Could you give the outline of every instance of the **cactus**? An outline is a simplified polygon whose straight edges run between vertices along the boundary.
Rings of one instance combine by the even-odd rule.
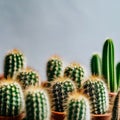
[[[91,67],[91,71],[92,75],[101,76],[102,76],[102,61],[99,55],[100,54],[93,54],[90,62],[91,64],[90,63]]]
[[[83,80],[84,76],[84,69],[83,69],[81,65],[80,67],[80,65],[76,63],[73,63],[71,64],[65,68],[64,72],[64,76],[69,78],[73,80],[77,86],[77,89],[80,89],[81,85],[81,81]]]
[[[106,85],[102,80],[103,79],[93,76],[91,77],[86,81],[83,83],[83,87],[82,87],[84,91],[84,93],[88,95],[89,97],[90,102],[91,106],[92,110],[91,108],[91,113],[96,114],[102,114],[106,113],[109,107],[109,104],[108,93]]]
[[[112,116],[111,120],[120,120],[120,90],[119,90],[115,98],[113,107],[112,112]]]
[[[47,68],[46,74],[47,72],[47,77],[48,81],[54,81],[52,80],[56,79],[61,76],[62,72],[63,63],[61,59],[57,56],[53,56],[48,60],[46,70]]]
[[[52,107],[53,111],[62,112],[64,112],[66,107],[66,102],[69,94],[73,92],[74,90],[75,92],[75,86],[73,82],[68,78],[60,77],[62,78],[59,78],[53,82],[52,86],[51,87],[51,93],[52,103]]]
[[[103,76],[105,79],[108,86],[108,88],[110,91],[111,92],[116,92],[117,88],[116,76],[115,71],[115,65],[114,60],[115,62],[114,57],[114,45],[112,39],[107,39],[104,44],[103,48],[102,59],[102,72]]]
[[[23,88],[25,88],[31,85],[35,86],[35,85],[39,84],[39,76],[37,72],[31,68],[28,68],[24,69],[22,71],[18,72],[17,76],[16,74],[16,79],[20,82],[22,83]]]
[[[23,112],[24,106],[24,101],[22,89],[19,83],[17,83],[17,82],[10,79],[8,80],[2,80],[0,83],[0,116],[7,116],[11,117],[12,116],[16,116],[22,113],[20,112]]]
[[[18,72],[23,68],[25,67],[25,58],[23,54],[24,53],[22,53],[18,50],[16,49],[14,49],[9,52],[8,53],[5,57],[4,64],[4,77],[7,78],[11,78]]]
[[[71,95],[70,95],[67,103],[66,118],[66,120],[90,120],[90,106],[88,100],[83,94],[79,93],[75,93]]]
[[[118,62],[118,64],[116,66],[116,73],[117,85],[117,91],[120,87],[120,62]]]
[[[26,90],[25,95],[26,111],[26,120],[50,120],[50,105],[49,98],[47,93],[43,88],[39,88],[34,86],[31,86]]]

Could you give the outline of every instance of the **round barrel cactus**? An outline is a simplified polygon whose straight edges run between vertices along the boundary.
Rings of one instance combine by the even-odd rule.
[[[73,80],[76,84],[78,89],[81,87],[81,81],[83,80],[84,76],[84,71],[83,67],[76,63],[73,63],[71,64],[65,68],[64,72],[64,76],[69,78]]]
[[[2,80],[0,83],[0,116],[16,116],[18,115],[23,111],[24,107],[24,101],[22,89],[20,85],[20,84],[15,81],[11,80]]]
[[[56,80],[55,81],[52,85],[51,89],[52,107],[53,111],[61,112],[65,112],[64,111],[66,107],[66,102],[68,98],[68,95],[74,91],[75,91],[75,86],[73,82],[68,78],[60,77],[62,78],[59,78]]]
[[[20,50],[16,49],[12,49],[14,50],[9,51],[7,55],[5,56],[4,63],[4,77],[7,78],[11,78],[18,72],[25,67],[25,58],[23,54]]]
[[[66,117],[66,120],[90,120],[90,106],[88,100],[83,94],[79,93],[75,93],[71,95],[70,94],[67,104],[66,115],[67,113]]]
[[[28,91],[27,89],[25,95],[26,111],[26,120],[50,120],[50,105],[49,98],[47,93],[44,89],[35,87],[33,86],[32,86],[28,88]]]
[[[91,77],[86,81],[83,83],[83,89],[86,95],[87,94],[89,97],[90,103],[91,105],[91,109],[92,107],[91,112],[94,114],[103,114],[107,112],[109,107],[109,104],[108,93],[106,85],[101,78],[100,78],[93,76]]]
[[[31,85],[33,85],[34,86],[39,84],[39,76],[37,72],[31,68],[27,68],[22,70],[16,75],[16,79],[22,83],[23,88],[25,88]]]
[[[46,74],[47,72],[47,79],[48,81],[52,81],[61,76],[62,72],[63,63],[61,59],[57,56],[53,56],[48,60],[46,70],[47,68]]]

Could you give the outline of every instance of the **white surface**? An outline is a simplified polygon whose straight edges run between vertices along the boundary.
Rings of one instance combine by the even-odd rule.
[[[0,0],[0,68],[0,72],[3,73],[3,62],[4,56],[9,49],[17,48],[24,52],[27,58],[27,64],[37,70],[40,74],[42,79],[46,79],[46,63],[49,57],[54,54],[57,54],[62,57],[65,62],[69,64],[69,62],[76,61],[85,67],[87,72],[89,73],[89,66],[90,58],[93,53],[97,52],[101,54],[103,44],[107,36],[114,40],[116,61],[117,63],[120,59],[120,17],[119,13],[120,9],[120,1],[118,0],[115,1],[111,0]]]

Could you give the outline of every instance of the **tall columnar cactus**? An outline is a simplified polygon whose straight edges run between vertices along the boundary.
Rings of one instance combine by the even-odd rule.
[[[120,62],[118,62],[118,64],[116,66],[116,73],[117,85],[117,89],[120,89]]]
[[[47,68],[46,74],[47,72],[47,77],[48,81],[52,81],[61,76],[62,72],[63,64],[62,60],[57,56],[53,56],[48,60],[46,70]]]
[[[112,112],[112,116],[111,120],[120,120],[120,90],[119,90],[115,98],[113,107]]]
[[[52,103],[52,107],[53,111],[62,112],[64,112],[66,107],[66,102],[68,98],[68,95],[74,91],[75,91],[75,86],[73,82],[68,78],[66,78],[62,77],[64,78],[59,78],[56,80],[55,81],[51,87],[51,93]]]
[[[87,98],[83,95],[79,93],[75,93],[75,94],[69,96],[69,98],[67,103],[67,107],[66,114],[67,112],[66,119],[67,120],[90,120],[90,106]]]
[[[115,69],[115,65],[114,60],[115,62],[114,57],[114,45],[112,39],[107,39],[104,44],[103,48],[102,59],[102,72],[103,76],[105,79],[107,83],[108,87],[108,88],[110,91],[111,92],[116,92],[117,88],[116,76]]]
[[[34,86],[39,84],[39,76],[37,72],[31,68],[28,68],[24,69],[21,71],[16,75],[16,79],[22,83],[23,88],[25,88],[31,85]]]
[[[78,90],[81,86],[81,81],[83,80],[84,76],[84,70],[82,66],[81,66],[77,63],[73,63],[71,64],[65,68],[64,72],[64,76],[69,78],[73,80],[77,86]]]
[[[90,62],[91,67],[91,71],[92,75],[101,76],[102,76],[102,61],[99,55],[100,54],[93,54]]]
[[[106,113],[109,107],[109,103],[108,94],[107,88],[105,84],[102,80],[103,79],[97,78],[99,77],[92,76],[92,77],[88,79],[88,80],[83,83],[83,89],[84,91],[89,97],[90,102],[91,106],[92,110],[91,108],[91,113],[96,114],[102,114]]]
[[[47,92],[42,88],[39,88],[32,86],[28,88],[28,91],[27,89],[25,95],[26,111],[26,120],[50,120],[50,110],[51,112],[50,108],[50,104],[49,99]]]
[[[16,49],[12,49],[14,50],[9,51],[7,55],[5,56],[4,65],[4,77],[7,78],[11,78],[19,71],[23,68],[25,67],[25,58],[23,54],[24,53],[20,53],[22,52]]]
[[[16,116],[20,114],[23,110],[24,108],[24,101],[23,94],[20,84],[15,81],[11,80],[2,80],[0,83],[0,116]]]

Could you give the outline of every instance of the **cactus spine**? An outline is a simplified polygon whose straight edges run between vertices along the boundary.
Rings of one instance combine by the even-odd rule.
[[[108,94],[107,88],[105,84],[100,78],[93,76],[92,77],[88,79],[88,80],[83,83],[83,87],[84,93],[85,93],[89,96],[91,107],[92,108],[91,111],[93,114],[102,114],[106,113],[109,107],[109,103]]]
[[[114,45],[112,39],[107,39],[104,44],[103,48],[102,59],[102,70],[103,74],[102,72],[104,78],[105,78],[106,81],[109,89],[111,93],[112,92],[115,92],[117,88],[116,77],[115,70],[114,55]]]
[[[119,90],[115,98],[113,107],[112,112],[112,119],[110,120],[120,120],[120,90]]]
[[[17,74],[16,79],[20,82],[22,83],[23,88],[25,88],[31,85],[35,86],[35,85],[39,84],[39,76],[37,72],[31,68],[27,68],[25,69],[24,69]]]
[[[102,61],[99,55],[100,54],[93,54],[91,60],[90,64],[91,62],[90,66],[91,64],[91,71],[92,75],[101,76],[102,74]]]
[[[75,90],[75,86],[73,82],[68,78],[66,78],[62,77],[64,78],[59,78],[56,80],[55,81],[51,87],[52,87],[51,90],[52,105],[52,107],[53,111],[62,112],[64,112],[66,107],[66,102],[68,98],[68,95],[74,91]]]
[[[116,66],[116,73],[117,85],[117,89],[119,89],[120,87],[120,61]]]
[[[65,68],[64,75],[64,76],[69,78],[73,80],[77,86],[78,89],[80,89],[81,85],[81,81],[83,80],[84,76],[84,71],[83,67],[76,63],[73,63],[71,64]]]
[[[63,64],[61,59],[57,56],[53,56],[48,60],[46,70],[47,68],[46,74],[47,72],[47,77],[48,81],[52,81],[57,78],[61,76],[62,72],[62,70]]]
[[[0,84],[0,116],[16,116],[18,115],[23,111],[24,107],[24,102],[22,89],[20,85],[20,84],[15,81],[9,80],[2,80]]]
[[[27,90],[26,89],[25,97],[26,95],[25,99],[26,107],[26,120],[50,120],[50,107],[48,95],[46,91],[42,88],[39,88],[32,86]]]
[[[23,68],[25,67],[25,58],[23,54],[24,53],[22,53],[18,50],[16,49],[11,50],[5,57],[4,64],[4,77],[7,78],[11,78],[18,72]]]
[[[67,120],[90,120],[90,108],[89,103],[86,97],[83,95],[79,93],[74,93],[76,94],[70,95],[68,100],[66,114],[67,112],[66,119]]]

